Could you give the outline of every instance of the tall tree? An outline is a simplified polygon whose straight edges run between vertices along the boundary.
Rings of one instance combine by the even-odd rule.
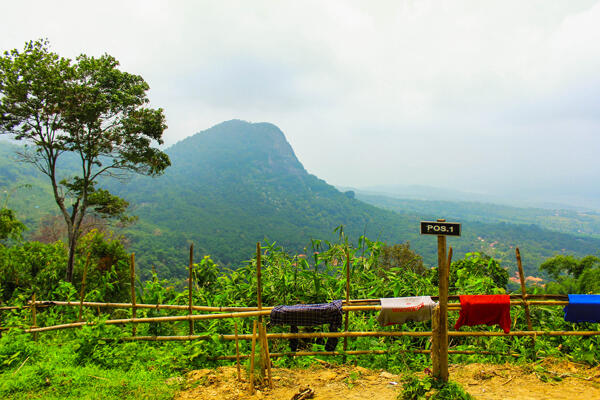
[[[170,164],[169,156],[151,145],[155,143],[162,144],[162,136],[166,126],[163,110],[149,108],[147,94],[149,87],[142,77],[119,70],[118,60],[107,54],[97,58],[80,55],[73,61],[50,51],[47,40],[27,42],[22,53],[16,49],[4,53],[0,60],[0,134],[12,133],[15,139],[26,141],[25,151],[20,154],[21,161],[33,164],[50,179],[55,200],[67,225],[69,255],[65,279],[71,282],[73,274],[74,254],[84,216],[89,212],[108,218],[126,218],[127,202],[104,189],[97,187],[99,178],[104,175],[123,179],[128,171],[152,176],[162,173]],[[58,163],[64,154],[75,154],[79,172],[74,176],[65,177],[60,174]]]

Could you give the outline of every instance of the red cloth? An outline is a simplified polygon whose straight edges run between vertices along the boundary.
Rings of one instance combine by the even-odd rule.
[[[510,311],[510,295],[461,295],[460,298],[461,309],[459,314],[459,318],[455,325],[457,331],[462,325],[471,326],[485,324],[489,326],[497,324],[503,329],[505,333],[509,333],[511,324]]]

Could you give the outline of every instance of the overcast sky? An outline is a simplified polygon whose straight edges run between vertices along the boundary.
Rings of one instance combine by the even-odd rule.
[[[384,184],[420,184],[486,193],[531,193],[600,198],[600,2],[565,0],[440,1],[210,1],[21,1],[3,2],[0,29],[0,49],[22,48],[25,41],[47,36],[54,51],[67,57],[108,53],[116,57],[126,71],[142,75],[150,85],[151,104],[165,109],[169,127],[164,139],[168,145],[225,120],[237,118],[255,122],[269,121],[281,128],[307,170],[333,184],[360,187]]]

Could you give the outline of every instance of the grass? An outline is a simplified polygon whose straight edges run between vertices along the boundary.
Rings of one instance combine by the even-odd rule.
[[[87,360],[81,361],[76,341],[70,341],[65,345],[55,342],[30,342],[25,335],[1,338],[0,343],[0,386],[0,398],[5,399],[118,399],[122,400],[133,399],[171,399],[181,386],[179,377],[184,371],[174,371],[168,368],[163,368],[158,364],[146,363],[149,351],[147,346],[139,346],[135,349],[128,347],[122,349],[131,350],[133,358],[119,365],[113,359],[110,366]],[[140,360],[136,362],[136,349],[139,353]],[[156,356],[162,350],[155,350]]]
[[[179,386],[176,380],[169,380],[161,373],[138,368],[127,371],[109,370],[93,365],[80,367],[68,366],[51,366],[44,363],[33,365],[25,366],[15,374],[12,370],[0,375],[0,396],[4,399],[87,399],[91,400],[100,399],[171,399]]]

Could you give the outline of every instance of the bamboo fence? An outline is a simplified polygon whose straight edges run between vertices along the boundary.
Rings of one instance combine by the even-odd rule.
[[[448,312],[460,311],[459,295],[448,295],[449,266],[452,258],[452,247],[446,255],[445,240],[439,240],[439,253],[438,251],[440,294],[431,298],[440,301],[432,322],[432,331],[374,331],[364,332],[348,331],[348,313],[353,312],[369,312],[382,310],[378,299],[350,299],[350,255],[346,249],[346,294],[342,308],[345,318],[343,331],[331,332],[268,333],[262,320],[264,316],[269,315],[273,307],[266,307],[262,305],[261,261],[261,245],[257,242],[257,307],[232,306],[222,307],[193,305],[193,243],[190,247],[187,305],[153,304],[137,303],[135,289],[135,254],[131,255],[130,267],[131,289],[131,303],[84,302],[86,271],[84,271],[79,301],[50,301],[36,300],[35,293],[25,306],[1,306],[0,312],[27,308],[31,310],[32,324],[23,331],[32,334],[36,340],[38,333],[80,327],[96,323],[82,320],[82,307],[131,309],[131,318],[114,319],[101,322],[107,325],[132,325],[132,336],[118,339],[125,341],[175,341],[212,340],[215,335],[194,335],[194,322],[219,319],[235,319],[235,334],[224,334],[216,336],[222,341],[235,341],[236,355],[215,357],[220,360],[236,360],[240,380],[240,359],[251,358],[250,392],[254,390],[254,363],[256,344],[260,346],[260,366],[272,387],[270,358],[289,356],[312,356],[316,355],[331,356],[340,355],[387,354],[388,350],[347,350],[347,338],[368,337],[432,337],[432,349],[408,349],[399,351],[421,354],[429,354],[442,379],[447,368],[448,354],[497,354],[484,351],[448,349],[448,337],[531,337],[534,350],[536,336],[600,336],[600,331],[551,331],[533,330],[529,306],[564,306],[568,304],[568,295],[543,294],[539,295],[526,293],[524,276],[519,249],[515,249],[521,283],[521,294],[510,294],[510,306],[524,306],[528,330],[505,333],[498,331],[448,331]],[[289,353],[269,352],[269,340],[310,339],[315,338],[344,338],[343,351],[299,352]],[[49,326],[37,327],[37,310],[52,306],[79,307],[78,322]],[[176,322],[174,321],[189,321],[189,334],[178,336],[138,336],[136,324]],[[185,315],[149,317],[137,317],[136,309],[187,311]],[[256,318],[251,334],[241,334],[238,330],[237,319]],[[252,354],[240,354],[239,341],[252,341]],[[510,356],[520,356],[511,352]]]

